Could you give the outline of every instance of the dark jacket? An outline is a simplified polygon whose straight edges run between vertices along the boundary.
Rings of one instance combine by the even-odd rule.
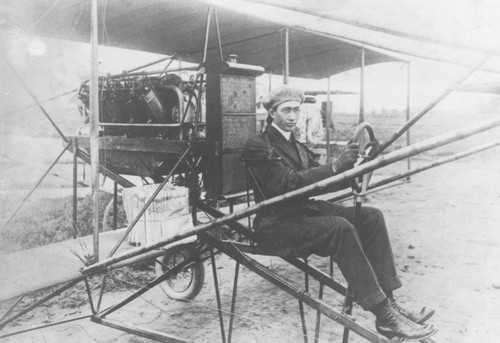
[[[306,186],[334,175],[331,164],[321,165],[314,159],[312,154],[305,146],[298,142],[292,143],[287,141],[283,135],[273,126],[268,125],[263,133],[250,138],[247,142],[242,155],[258,184],[253,184],[255,201],[259,202]],[[276,218],[268,208],[257,213],[254,223],[257,235],[262,228],[271,226],[277,228],[275,240],[283,240],[283,235],[278,227],[277,218],[282,222],[299,220],[302,215],[315,215],[314,211],[319,211],[312,200],[308,200],[308,196],[298,197],[272,206],[276,216]]]

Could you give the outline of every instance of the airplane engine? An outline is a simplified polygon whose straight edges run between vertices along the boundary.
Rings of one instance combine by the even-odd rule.
[[[193,91],[193,85],[174,74],[168,74],[164,76],[141,76],[99,77],[99,95],[100,99],[99,120],[102,125],[101,136],[124,136],[129,138],[144,137],[152,138],[159,137],[166,139],[179,139],[179,127],[181,122],[188,122],[193,118],[196,105],[196,96],[189,96]],[[81,86],[78,95],[84,106],[81,110],[86,124],[89,119],[89,84],[86,80]],[[172,124],[168,125],[143,127],[135,124]]]

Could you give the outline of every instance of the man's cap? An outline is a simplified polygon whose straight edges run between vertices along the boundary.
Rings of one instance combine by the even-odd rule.
[[[304,101],[304,94],[302,90],[298,88],[292,87],[287,85],[283,85],[271,91],[263,102],[264,108],[268,111],[275,108],[281,104],[287,101],[297,101],[301,103]]]

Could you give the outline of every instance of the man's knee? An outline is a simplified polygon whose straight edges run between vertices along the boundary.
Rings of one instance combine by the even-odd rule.
[[[348,235],[355,236],[356,234],[356,229],[354,225],[351,222],[344,218],[340,217],[332,217],[334,218],[334,222],[332,224],[334,230],[342,235]]]
[[[370,222],[374,224],[377,223],[385,222],[383,212],[377,208],[369,207],[364,207],[362,211],[363,216],[364,218],[363,219]]]

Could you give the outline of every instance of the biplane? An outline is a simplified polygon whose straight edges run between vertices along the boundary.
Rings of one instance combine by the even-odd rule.
[[[477,70],[495,71],[495,65],[489,59],[500,54],[495,49],[485,50],[387,30],[330,14],[313,1],[310,8],[278,1],[103,1],[47,1],[18,1],[13,8],[11,22],[38,35],[91,43],[93,51],[93,72],[91,78],[81,84],[77,94],[83,103],[82,116],[89,126],[76,136],[68,136],[59,130],[38,100],[30,93],[62,138],[65,151],[72,151],[74,157],[92,165],[94,192],[99,188],[96,178],[100,172],[114,182],[114,214],[119,187],[125,196],[139,203],[127,228],[99,235],[98,217],[94,219],[93,255],[84,257],[83,265],[60,266],[68,270],[56,278],[30,274],[29,285],[14,279],[2,281],[0,300],[12,299],[42,288],[62,284],[58,289],[26,309],[11,316],[16,303],[1,318],[0,329],[55,296],[94,275],[104,275],[112,269],[146,260],[155,260],[157,278],[115,305],[101,309],[102,290],[96,303],[89,292],[93,322],[158,341],[177,342],[185,340],[168,334],[117,322],[107,317],[158,285],[173,299],[193,299],[201,291],[205,274],[203,262],[210,259],[213,268],[214,284],[218,284],[214,255],[219,252],[237,261],[228,330],[220,314],[221,341],[231,341],[236,304],[239,266],[244,266],[298,300],[300,309],[305,342],[308,337],[304,323],[304,304],[318,312],[315,341],[320,333],[320,314],[344,327],[343,342],[348,342],[350,331],[371,342],[391,342],[387,338],[360,324],[351,315],[353,300],[346,285],[294,255],[283,259],[321,285],[338,293],[346,302],[345,311],[339,311],[308,291],[308,285],[291,284],[252,256],[264,253],[254,241],[255,235],[247,218],[264,208],[294,197],[314,193],[341,182],[352,182],[353,190],[331,196],[333,202],[354,195],[361,207],[363,193],[436,166],[432,164],[371,184],[368,175],[375,170],[423,152],[490,129],[500,125],[497,118],[381,155],[389,146]],[[378,155],[364,156],[358,166],[341,174],[283,195],[254,204],[248,188],[248,172],[240,156],[245,141],[257,132],[256,109],[256,78],[266,73],[282,75],[284,84],[292,77],[320,79],[349,70],[383,62],[405,61],[404,54],[431,58],[466,66],[468,70],[458,81],[407,122],[381,145]],[[118,74],[97,76],[97,32],[104,32],[107,45],[159,53],[170,56],[153,63]],[[177,209],[188,221],[160,217],[156,234],[143,230],[140,247],[120,250],[128,236],[138,232],[136,227],[150,209],[178,199]],[[375,139],[370,125],[364,122],[362,109],[355,138],[363,142]],[[140,188],[126,177],[131,175],[152,181],[140,197],[135,189]],[[448,158],[444,163],[500,145],[495,143]],[[432,45],[432,51],[409,49],[410,40]],[[183,80],[179,73],[188,70],[194,73],[193,79]],[[3,260],[5,275],[12,275],[8,260]],[[218,310],[222,313],[222,302],[218,290],[216,296]],[[325,145],[329,157],[331,144],[327,133]],[[448,53],[453,50],[461,50],[460,56]],[[1,332],[0,338],[17,334]],[[384,36],[393,36],[397,40],[385,41]],[[159,69],[144,71],[153,65]],[[433,337],[425,342],[437,342]],[[9,262],[15,266],[15,257]]]

